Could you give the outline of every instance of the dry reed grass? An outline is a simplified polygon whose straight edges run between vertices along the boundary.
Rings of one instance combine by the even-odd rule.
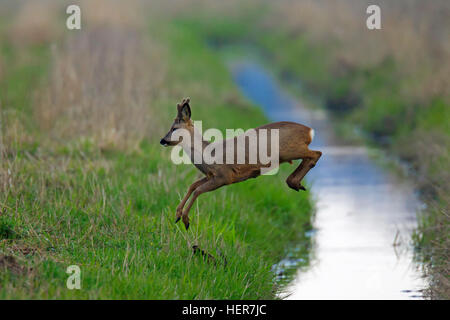
[[[121,150],[135,150],[143,138],[153,136],[154,131],[160,132],[156,106],[166,73],[163,48],[147,36],[138,2],[86,1],[79,3],[83,8],[82,15],[83,22],[82,31],[70,32],[63,42],[52,46],[51,69],[45,84],[36,86],[32,101],[33,119],[40,129],[39,136],[32,133],[25,125],[24,117],[30,117],[11,107],[0,106],[0,193],[7,198],[9,193],[21,190],[28,175],[24,173],[37,172],[44,192],[48,186],[49,177],[69,171],[64,156],[54,157],[48,151],[63,146],[70,147],[70,141],[78,142],[87,139],[100,149],[117,148]],[[7,28],[7,36],[15,41],[19,53],[30,54],[29,45],[49,45],[59,35],[54,32],[43,32],[53,28],[57,15],[49,12],[55,12],[55,2],[38,1],[33,4],[26,2],[8,8],[11,12],[18,11],[17,20],[12,20],[12,27]],[[38,14],[45,11],[46,25],[40,19],[25,22],[26,16],[32,13],[35,6]],[[39,147],[32,156],[23,146],[38,143]],[[79,165],[86,170],[93,165],[93,160]],[[35,33],[29,31],[36,25],[40,31]],[[22,152],[21,159],[17,159],[17,150]]]
[[[61,33],[62,28],[58,26],[58,12],[60,8],[60,4],[56,1],[44,0],[35,0],[33,1],[23,1],[19,2],[17,12],[9,29],[7,34],[10,41],[15,45],[21,47],[48,43],[55,40]],[[13,12],[12,8],[9,9]]]
[[[136,148],[142,138],[150,135],[158,123],[153,115],[156,108],[150,107],[158,98],[158,93],[165,76],[165,71],[162,48],[147,38],[141,29],[142,19],[139,14],[139,7],[117,2],[90,1],[82,4],[84,9],[87,28],[68,39],[62,48],[55,49],[53,53],[53,66],[48,87],[41,92],[35,111],[37,121],[43,129],[49,131],[53,138],[64,140],[80,137],[92,138],[100,148],[117,147],[121,149]]]
[[[277,14],[271,16],[267,23],[280,25],[280,22],[286,26],[292,35],[304,34],[313,42],[320,44],[326,43],[330,45],[333,63],[343,63],[351,67],[368,67],[376,65],[391,57],[395,59],[405,80],[405,84],[411,82],[405,89],[404,95],[410,95],[412,99],[423,101],[435,96],[445,96],[449,99],[450,45],[446,39],[450,31],[450,6],[448,1],[440,0],[430,2],[418,1],[401,1],[395,2],[382,0],[370,1],[351,0],[343,1],[321,0],[308,0],[296,1],[287,0],[277,2]],[[375,31],[368,30],[365,25],[367,16],[366,9],[369,4],[377,4],[381,7],[382,29]]]
[[[145,21],[142,15],[143,4],[142,1],[136,0],[123,1],[117,0],[82,0],[84,1],[77,1],[82,9],[82,15],[83,19],[90,28],[108,27],[115,28],[130,28],[137,29],[145,27]]]
[[[427,209],[424,213],[425,219],[421,228],[421,236],[428,240],[425,243],[426,247],[422,250],[421,254],[431,261],[426,270],[430,280],[430,287],[426,290],[426,295],[435,299],[448,299],[450,296],[450,282],[449,278],[450,272],[450,233],[450,171],[446,170],[450,161],[450,154],[447,149],[450,145],[449,136],[443,136],[441,132],[430,131],[426,133],[417,131],[412,139],[414,142],[409,144],[411,149],[416,149],[410,151],[414,156],[415,161],[413,163],[416,170],[418,183],[420,188],[428,192],[423,196],[427,201]],[[417,153],[417,150],[427,150],[427,153]]]

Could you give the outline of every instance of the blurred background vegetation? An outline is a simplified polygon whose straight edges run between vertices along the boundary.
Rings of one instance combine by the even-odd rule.
[[[157,143],[174,116],[175,103],[183,96],[192,96],[193,116],[208,122],[209,127],[251,127],[264,121],[263,115],[240,96],[225,68],[209,45],[240,44],[255,46],[271,59],[273,66],[293,92],[309,92],[334,116],[337,129],[344,135],[357,128],[366,141],[383,147],[388,155],[401,160],[415,180],[427,205],[415,238],[418,251],[428,264],[431,286],[428,294],[435,298],[449,298],[449,233],[450,67],[450,3],[445,0],[422,1],[416,0],[381,1],[349,0],[212,1],[207,0],[151,1],[1,1],[0,11],[0,250],[19,261],[14,270],[18,275],[30,266],[34,270],[26,281],[11,274],[0,276],[0,297],[46,297],[73,297],[55,279],[65,279],[63,263],[82,260],[90,270],[86,277],[93,290],[79,294],[83,297],[126,297],[130,284],[119,269],[143,283],[139,297],[163,297],[212,298],[251,298],[272,297],[270,265],[283,255],[283,249],[289,241],[299,241],[296,229],[310,229],[311,207],[308,198],[274,193],[273,197],[257,202],[258,184],[239,186],[239,194],[224,190],[201,199],[202,223],[193,238],[186,239],[181,230],[169,227],[177,200],[195,177],[194,170],[173,168],[167,154],[161,152]],[[237,256],[231,263],[234,274],[223,272],[214,284],[200,281],[218,276],[202,263],[180,267],[189,256],[184,243],[201,243],[214,252],[219,246],[226,255]],[[82,31],[68,31],[65,27],[65,6],[78,3],[82,10]],[[365,27],[368,3],[381,6],[382,30],[371,30]],[[99,275],[121,284],[110,290],[100,288]],[[283,183],[281,177],[271,188],[276,191]],[[7,277],[16,277],[14,282],[6,282]]]

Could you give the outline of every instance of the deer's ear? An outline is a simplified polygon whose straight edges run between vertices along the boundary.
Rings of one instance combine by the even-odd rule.
[[[186,122],[191,118],[191,110],[189,104],[189,98],[187,99],[183,99],[182,103],[177,105],[178,113],[178,118]]]
[[[181,109],[181,118],[185,121],[186,121],[190,120],[191,116],[191,111],[190,107],[188,103],[187,103],[183,105]]]

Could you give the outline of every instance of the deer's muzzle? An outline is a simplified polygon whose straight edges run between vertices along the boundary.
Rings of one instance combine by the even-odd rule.
[[[167,141],[164,139],[164,138],[160,140],[160,144],[166,147],[169,145]]]

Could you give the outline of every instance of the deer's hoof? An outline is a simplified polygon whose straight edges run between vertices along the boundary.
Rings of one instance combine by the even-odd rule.
[[[294,183],[288,180],[287,183],[288,186],[292,189],[296,191],[300,191],[299,190],[298,186]]]
[[[298,191],[294,183],[293,183],[288,179],[286,182],[289,188],[294,189],[292,190]]]
[[[175,221],[175,223],[179,222],[181,218],[182,217],[177,217]]]
[[[189,219],[187,215],[182,217],[183,218],[183,222],[185,226],[186,230],[188,230],[189,226]]]
[[[298,185],[289,181],[288,183],[287,183],[290,188],[298,192],[300,190],[306,191],[306,189],[303,185],[299,184]]]

